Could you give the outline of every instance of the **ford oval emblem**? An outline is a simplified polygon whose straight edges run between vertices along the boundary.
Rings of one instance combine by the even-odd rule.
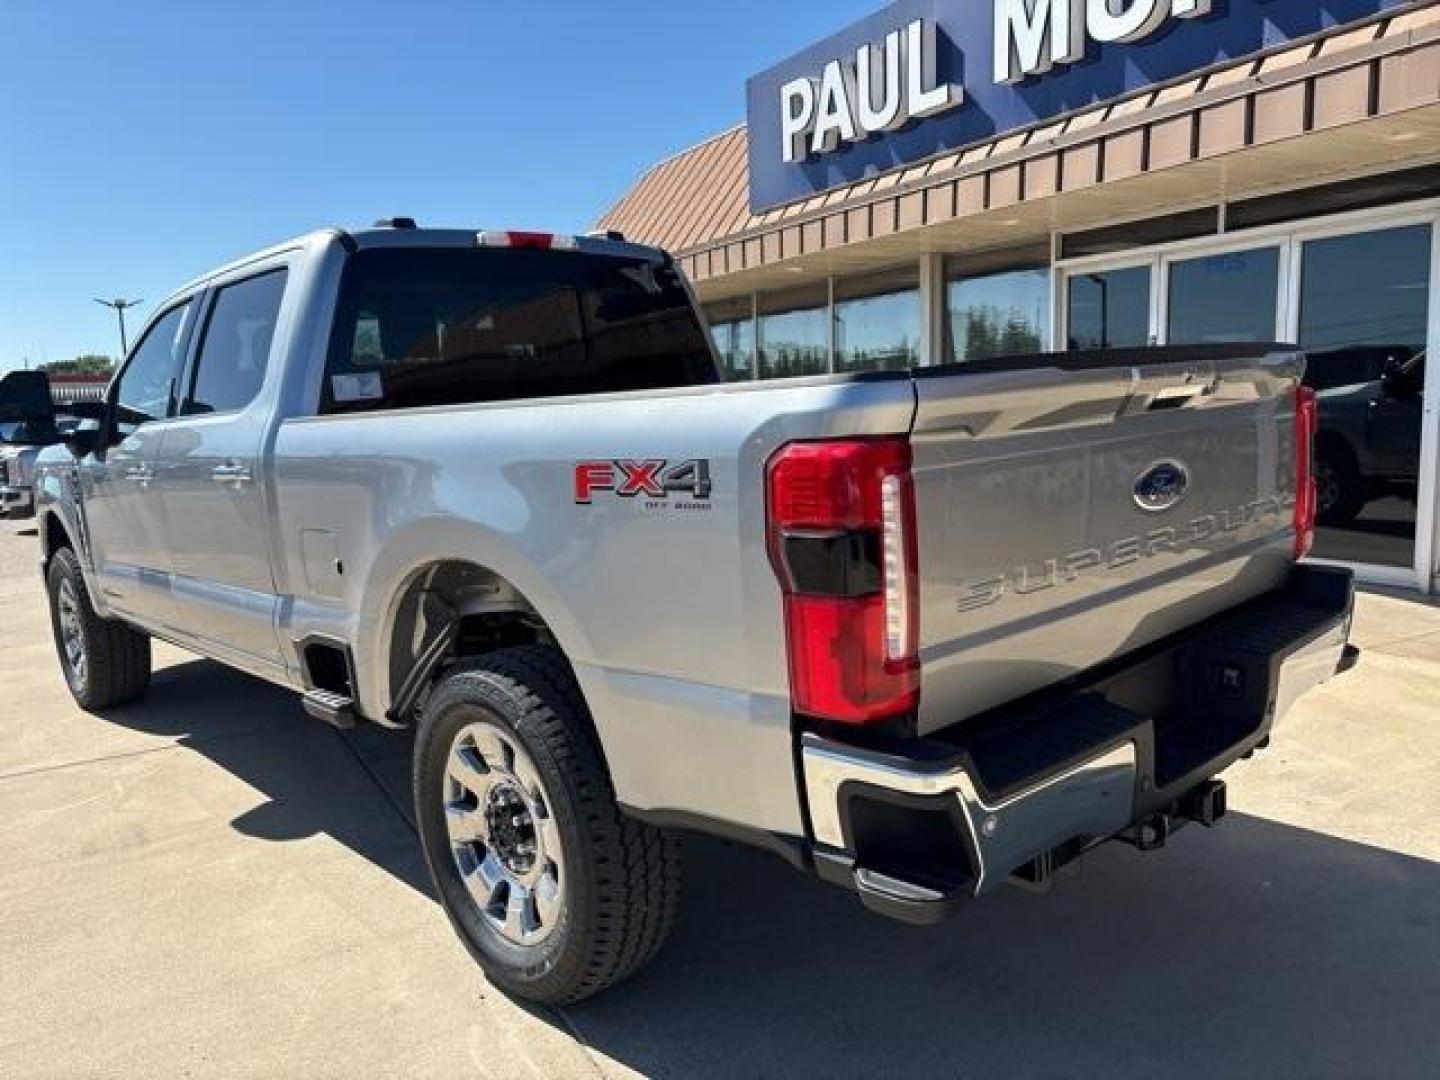
[[[1190,484],[1188,471],[1182,463],[1174,460],[1165,460],[1152,465],[1136,479],[1133,488],[1133,497],[1137,506],[1144,511],[1157,513],[1171,509],[1182,501]]]

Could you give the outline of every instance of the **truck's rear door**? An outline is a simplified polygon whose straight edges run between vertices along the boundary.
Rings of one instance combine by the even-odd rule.
[[[1144,646],[1279,584],[1293,557],[1296,477],[1294,447],[1295,392],[1304,363],[1296,354],[1262,347],[1223,347],[1044,357],[933,369],[917,375],[917,409],[913,438],[921,606],[921,731],[934,730]]]

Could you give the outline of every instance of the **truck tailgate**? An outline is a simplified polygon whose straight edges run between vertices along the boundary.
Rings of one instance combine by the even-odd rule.
[[[1304,360],[1291,352],[1224,346],[1202,352],[1188,349],[1035,358],[1018,367],[1001,362],[931,370],[915,378],[918,401],[913,437],[921,606],[921,732],[930,732],[1144,646],[1280,584],[1292,560],[1294,493],[1294,393]]]

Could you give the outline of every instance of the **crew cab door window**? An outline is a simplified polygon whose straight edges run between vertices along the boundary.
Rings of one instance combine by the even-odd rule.
[[[141,622],[170,624],[173,614],[170,591],[171,562],[164,534],[160,484],[164,446],[173,427],[173,414],[189,339],[190,302],[186,300],[155,319],[133,351],[109,392],[109,430],[104,451],[84,465],[88,477],[83,501],[88,537],[96,574],[113,610]]]
[[[167,417],[171,412],[184,359],[185,331],[190,305],[188,301],[169,311],[155,323],[135,350],[119,377],[114,399],[116,436],[122,439],[132,434],[143,424]]]
[[[192,387],[183,410],[186,415],[235,412],[245,408],[256,398],[263,384],[288,273],[283,268],[219,288],[204,329]]]

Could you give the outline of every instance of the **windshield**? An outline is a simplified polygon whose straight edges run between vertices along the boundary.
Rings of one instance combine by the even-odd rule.
[[[324,412],[470,403],[683,386],[719,381],[713,352],[683,282],[673,265],[651,257],[512,249],[383,249],[358,252],[347,264],[328,359]]]

